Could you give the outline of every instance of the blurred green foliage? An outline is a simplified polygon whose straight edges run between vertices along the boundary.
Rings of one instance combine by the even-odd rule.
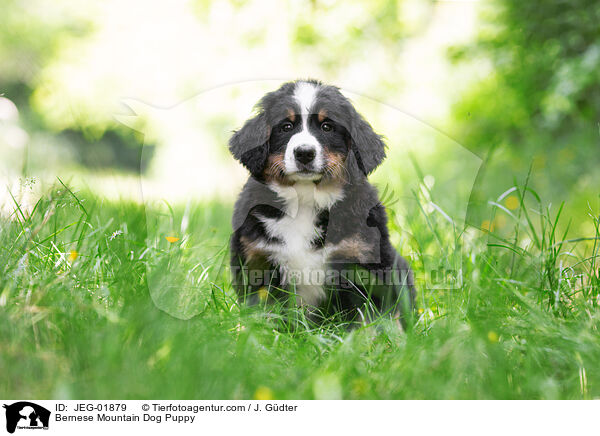
[[[389,58],[390,65],[397,64],[402,51],[402,45],[407,38],[424,29],[424,17],[431,12],[432,3],[427,1],[416,2],[397,0],[389,0],[333,2],[315,1],[307,9],[305,14],[299,14],[293,23],[291,49],[300,56],[308,50],[313,53],[313,59],[331,74],[341,75],[355,63],[357,59],[364,59],[368,56],[380,56],[384,54]],[[405,9],[407,4],[418,8],[419,15],[416,19],[408,20]],[[402,85],[401,78],[396,75],[393,82],[380,84],[383,88],[387,87],[396,90]]]
[[[93,4],[83,7],[75,7],[64,0],[50,3],[39,1],[5,0],[0,15],[0,95],[12,101],[19,110],[19,125],[28,133],[28,164],[23,168],[37,169],[47,167],[50,152],[56,162],[66,159],[88,167],[115,167],[127,170],[138,170],[140,165],[139,153],[143,139],[136,136],[135,132],[116,123],[106,126],[98,134],[82,122],[57,132],[48,124],[46,114],[32,103],[35,93],[45,92],[41,77],[51,61],[56,58],[62,49],[74,41],[89,38],[94,32],[95,9]],[[47,134],[56,136],[50,139]]]
[[[544,2],[543,8],[536,2],[525,3],[514,0],[502,0],[494,3],[483,14],[484,24],[476,45],[463,50],[456,50],[452,53],[456,59],[483,54],[493,65],[493,72],[475,87],[474,91],[457,105],[457,129],[467,134],[467,139],[472,147],[479,148],[508,142],[512,146],[538,138],[579,134],[581,129],[593,130],[598,133],[598,116],[600,106],[600,4],[588,0]],[[581,145],[590,148],[598,143],[587,142]]]
[[[208,64],[221,81],[219,66],[239,57],[240,62],[249,63],[264,55],[263,50],[277,49],[278,53],[267,53],[283,65],[314,65],[316,74],[332,81],[347,74],[359,74],[369,56],[391,65],[398,64],[406,38],[423,30],[433,3],[419,0],[333,1],[314,0],[306,4],[293,3],[264,5],[259,2],[194,0],[180,4],[161,15],[161,8],[153,5],[142,11],[130,5],[92,1],[83,6],[63,0],[51,3],[43,0],[6,0],[0,17],[0,94],[13,101],[19,110],[21,127],[30,135],[29,152],[41,149],[36,143],[38,133],[48,133],[53,146],[44,153],[63,147],[56,155],[73,157],[77,163],[87,168],[112,166],[136,169],[129,163],[135,157],[143,140],[116,122],[112,116],[120,98],[131,93],[142,96],[147,89],[158,88],[157,95],[171,103],[187,99],[202,86],[214,86],[214,78],[206,72]],[[370,78],[381,92],[398,92],[403,86],[394,69],[380,69]],[[169,27],[153,27],[157,18],[174,21],[187,35],[170,33]],[[235,26],[237,19],[242,21],[225,36],[216,37],[221,24]],[[272,24],[273,12],[286,14]],[[258,78],[250,70],[247,78]],[[274,23],[279,31],[273,35]],[[182,53],[171,58],[171,52]],[[172,90],[168,82],[176,83]]]
[[[83,16],[76,14],[73,9],[65,8],[63,2],[57,2],[53,8],[40,7],[41,1],[4,0],[0,17],[0,92],[13,101],[21,110],[23,116],[31,116],[31,122],[35,121],[35,113],[26,110],[29,104],[29,98],[35,89],[38,76],[45,64],[56,55],[58,49],[69,39],[86,37],[92,29],[92,23]]]
[[[475,83],[470,90],[455,106],[450,124],[452,132],[466,147],[487,158],[487,165],[480,177],[474,200],[485,201],[485,193],[499,192],[516,177],[522,181],[532,165],[531,184],[553,200],[572,200],[572,204],[585,207],[586,200],[597,200],[599,156],[600,72],[600,3],[588,0],[533,2],[522,2],[515,0],[501,0],[484,4],[478,41],[470,46],[452,48],[450,55],[457,63],[485,59],[492,65],[488,76]]]

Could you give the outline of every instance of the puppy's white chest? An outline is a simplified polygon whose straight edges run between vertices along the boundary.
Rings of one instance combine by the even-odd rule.
[[[326,255],[325,250],[316,248],[314,244],[315,239],[322,237],[322,230],[318,228],[316,224],[319,212],[328,207],[338,198],[321,192],[314,188],[314,183],[303,186],[298,184],[294,187],[279,188],[278,195],[285,200],[286,208],[284,216],[278,219],[262,218],[267,234],[280,240],[280,244],[273,244],[269,245],[270,261],[280,266],[285,284],[289,284],[296,292],[301,304],[318,305],[325,297],[323,286],[325,275]]]
[[[317,216],[315,209],[305,207],[300,207],[297,212],[296,216],[285,215],[281,218],[277,220],[273,219],[265,222],[268,234],[281,240],[282,244],[276,244],[273,248],[276,263],[286,268],[290,274],[302,271],[306,269],[314,269],[322,266],[323,262],[321,251],[313,248],[312,241],[321,236],[320,231],[316,228],[315,223]],[[296,280],[297,285],[306,281],[304,280]]]

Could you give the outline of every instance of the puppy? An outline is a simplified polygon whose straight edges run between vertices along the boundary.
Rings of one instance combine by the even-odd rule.
[[[278,90],[266,94],[257,105],[257,114],[234,133],[229,142],[230,151],[251,173],[235,205],[231,246],[231,266],[234,286],[241,300],[251,304],[264,300],[292,303],[305,308],[312,320],[325,319],[338,315],[350,322],[364,322],[384,313],[399,317],[405,327],[414,306],[415,292],[413,275],[407,263],[390,244],[386,212],[375,189],[366,178],[385,159],[385,145],[382,139],[337,88],[314,80],[302,80],[283,84]]]

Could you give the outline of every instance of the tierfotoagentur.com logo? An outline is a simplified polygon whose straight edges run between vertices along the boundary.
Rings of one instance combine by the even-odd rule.
[[[41,429],[47,430],[49,426],[49,421],[51,412],[45,408],[34,403],[25,401],[21,401],[8,405],[2,405],[6,410],[6,430],[10,433],[14,433],[16,429],[26,429],[30,430]]]

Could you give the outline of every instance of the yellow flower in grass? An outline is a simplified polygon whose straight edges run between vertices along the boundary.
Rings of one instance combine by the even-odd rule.
[[[260,400],[269,401],[274,399],[274,396],[272,390],[267,387],[261,386],[259,387],[258,387],[254,394],[254,399],[256,400]]]
[[[263,301],[267,300],[268,296],[268,291],[266,287],[261,287],[258,291],[258,295],[260,300]]]
[[[506,198],[504,203],[506,207],[510,210],[514,210],[518,208],[520,204],[520,203],[519,199],[515,196],[511,195]]]
[[[494,230],[494,223],[489,220],[484,220],[481,225],[482,230],[490,232]]]
[[[492,343],[497,343],[499,339],[499,337],[497,333],[493,331],[489,331],[487,336],[489,341]]]
[[[72,262],[73,262],[77,259],[79,255],[77,251],[76,250],[72,250],[69,252],[68,259]]]
[[[174,243],[180,240],[180,238],[178,237],[172,236],[168,236],[164,238],[170,243]]]

